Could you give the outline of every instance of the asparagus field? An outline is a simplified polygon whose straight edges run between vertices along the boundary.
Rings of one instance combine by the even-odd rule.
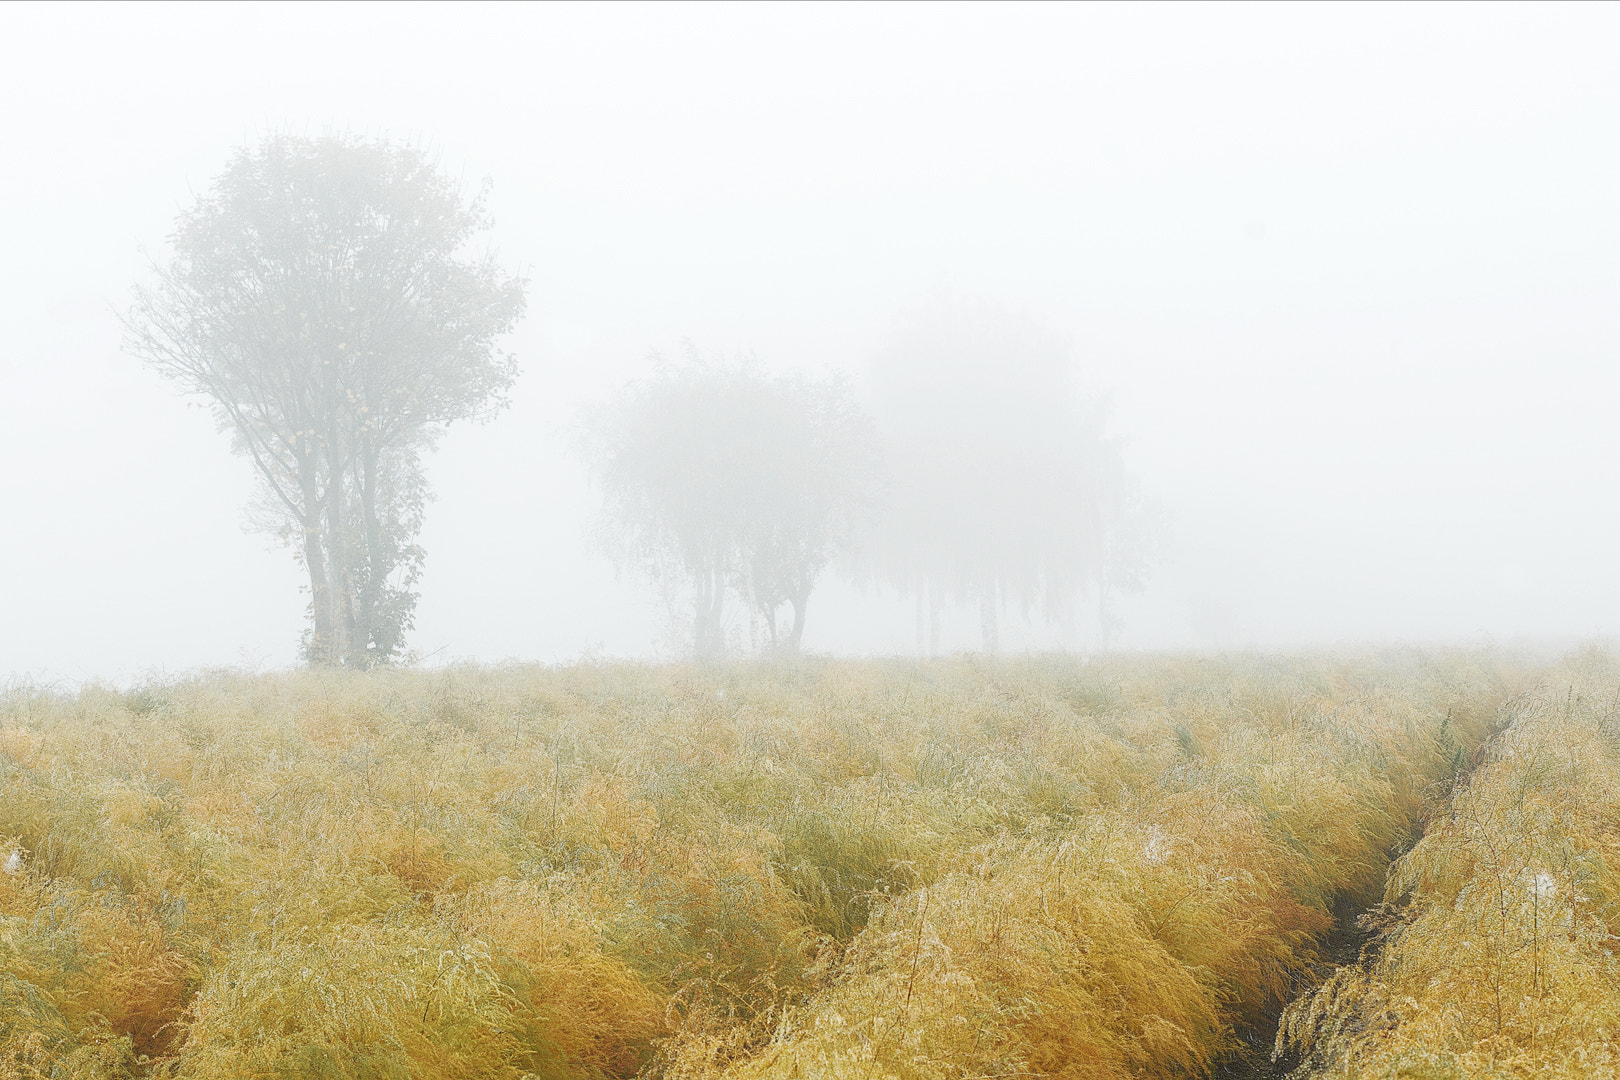
[[[0,713],[0,1077],[318,1077],[752,1078],[1198,1077],[1266,1067],[1311,1076],[1593,1076],[1616,1072],[1620,973],[1611,951],[1620,922],[1620,665],[1591,652],[1546,669],[1501,652],[1397,652],[1343,656],[902,662],[809,661],[790,665],[521,667],[204,676],[127,692],[11,690]],[[1365,938],[1360,961],[1334,968],[1333,947]]]

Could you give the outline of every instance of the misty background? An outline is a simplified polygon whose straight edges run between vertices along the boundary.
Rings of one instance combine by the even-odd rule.
[[[1595,6],[225,7],[6,6],[0,18],[0,674],[120,678],[214,664],[284,665],[295,661],[307,598],[291,554],[245,524],[254,476],[204,409],[121,350],[123,311],[180,212],[241,147],[275,132],[385,136],[426,146],[471,195],[490,176],[493,243],[503,263],[530,276],[529,314],[505,343],[523,366],[508,409],[487,425],[455,425],[425,466],[432,487],[413,649],[441,661],[668,655],[668,618],[654,590],[592,550],[586,533],[599,503],[569,435],[580,411],[650,370],[650,351],[757,356],[775,372],[844,373],[857,385],[910,312],[955,295],[1033,317],[1070,341],[1084,386],[1107,393],[1127,464],[1169,523],[1145,593],[1118,601],[1123,648],[1192,648],[1586,637],[1620,629],[1620,435],[1611,417],[1620,394],[1620,10]],[[817,590],[805,648],[859,654],[914,652],[913,605],[893,592],[828,577]],[[1054,634],[1009,612],[1001,626],[1004,651],[1051,647]],[[976,648],[978,613],[947,612],[944,646]]]

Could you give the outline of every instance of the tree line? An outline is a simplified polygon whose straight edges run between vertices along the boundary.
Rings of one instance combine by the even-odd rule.
[[[1035,321],[981,305],[944,301],[916,317],[875,358],[867,403],[845,378],[772,373],[759,359],[707,360],[694,350],[622,389],[583,416],[576,441],[603,499],[594,537],[618,564],[644,574],[684,616],[686,646],[703,659],[740,649],[798,653],[813,591],[829,570],[896,589],[916,602],[918,649],[938,654],[942,610],[952,604],[978,607],[985,650],[996,650],[1004,611],[1073,628],[1083,596],[1097,602],[1105,642],[1115,628],[1109,599],[1143,583],[1148,521],[1099,402],[1076,384],[1071,348]],[[528,282],[472,246],[491,226],[482,192],[469,201],[420,149],[383,140],[276,135],[237,151],[212,186],[177,218],[168,262],[156,262],[125,318],[128,349],[188,393],[203,396],[260,482],[251,519],[286,542],[306,573],[309,605],[302,652],[310,664],[365,668],[401,659],[413,620],[424,553],[417,541],[429,495],[421,462],[453,422],[487,419],[506,405],[518,365],[498,344],[524,315]],[[743,611],[746,637],[731,614]]]

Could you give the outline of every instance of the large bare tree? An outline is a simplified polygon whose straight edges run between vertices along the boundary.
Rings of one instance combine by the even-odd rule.
[[[169,263],[153,265],[155,283],[139,287],[127,320],[129,349],[186,390],[207,398],[262,482],[261,511],[294,547],[308,575],[311,598],[305,653],[313,663],[365,667],[397,657],[412,621],[423,554],[416,541],[427,493],[419,463],[450,422],[487,416],[503,405],[517,372],[514,359],[494,346],[525,310],[525,282],[501,271],[490,254],[467,251],[488,225],[481,196],[471,201],[419,150],[385,141],[278,135],[238,152],[212,186],[177,220]]]

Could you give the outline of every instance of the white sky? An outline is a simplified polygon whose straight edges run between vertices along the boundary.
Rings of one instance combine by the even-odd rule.
[[[862,371],[898,317],[944,288],[1034,314],[1073,337],[1090,383],[1110,389],[1134,469],[1174,523],[1150,591],[1126,606],[1126,645],[1149,648],[1598,635],[1620,627],[1620,62],[1620,8],[1609,6],[333,6],[9,6],[0,11],[0,675],[126,678],[208,664],[292,662],[305,603],[291,554],[244,530],[250,471],[203,411],[122,352],[116,315],[181,207],[211,182],[232,149],[273,129],[315,134],[334,129],[423,141],[471,188],[492,176],[496,249],[532,276],[531,313],[508,344],[525,366],[512,408],[487,427],[453,429],[434,461],[416,647],[440,659],[655,654],[666,628],[652,593],[585,550],[591,496],[562,436],[576,409],[642,369],[649,349],[753,350],[776,366]],[[812,601],[806,645],[831,652],[910,651],[910,605],[829,581]],[[948,624],[948,645],[974,645],[978,618],[964,611]],[[1015,650],[1047,639],[1008,618],[1003,639]]]

